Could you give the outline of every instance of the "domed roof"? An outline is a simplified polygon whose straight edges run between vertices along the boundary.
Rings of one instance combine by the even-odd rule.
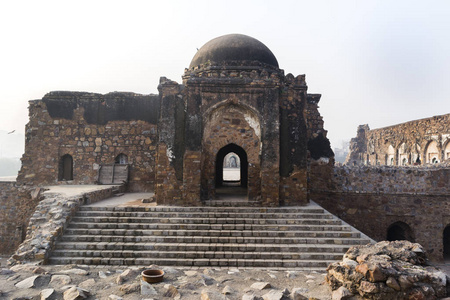
[[[219,63],[233,61],[258,61],[278,68],[278,62],[274,55],[269,48],[259,41],[258,40],[248,36],[240,34],[230,34],[228,35],[220,36],[208,42],[198,50],[191,62],[189,68],[192,68],[205,63],[209,61]]]

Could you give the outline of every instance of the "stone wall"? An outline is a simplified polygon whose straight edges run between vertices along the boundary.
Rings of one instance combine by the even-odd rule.
[[[44,193],[39,202],[35,207],[28,209],[26,235],[22,243],[17,247],[11,248],[12,250],[17,249],[9,261],[9,263],[14,264],[20,262],[36,261],[42,263],[48,258],[50,253],[54,247],[56,240],[63,232],[68,223],[79,208],[80,205],[94,203],[101,200],[112,197],[114,193],[120,192],[124,192],[124,186],[114,186],[116,185],[88,192],[81,192],[77,195],[67,197],[57,193]]]
[[[406,227],[410,238],[424,246],[434,260],[440,260],[443,256],[443,236],[445,227],[450,225],[450,169],[448,165],[421,167],[389,167],[385,166],[375,167],[366,166],[356,167],[336,167],[328,176],[324,176],[329,170],[325,168],[311,168],[311,199],[377,241],[387,240],[387,234],[392,225],[399,224]]]
[[[155,162],[157,139],[157,117],[159,108],[157,96],[146,96],[128,93],[115,93],[104,95],[88,93],[62,92],[53,92],[46,95],[42,100],[30,101],[29,113],[30,120],[26,127],[26,136],[25,153],[22,158],[22,167],[18,177],[18,182],[30,185],[69,184],[94,184],[98,182],[100,168],[104,165],[114,165],[119,154],[124,154],[128,157],[129,173],[129,190],[134,191],[154,191],[155,175]],[[69,155],[73,161],[72,177],[67,178],[62,175],[64,167],[63,158]]]
[[[0,254],[12,254],[17,247],[24,239],[28,222],[35,208],[39,201],[39,197],[32,197],[31,194],[34,189],[25,187],[17,186],[15,182],[0,182]]]
[[[353,138],[350,143],[350,152],[346,160],[346,164],[357,165],[365,164],[368,165],[406,165],[440,163],[450,158],[450,114],[447,114],[424,119],[416,120],[392,126],[370,130],[368,125],[359,125],[357,133],[357,137]]]

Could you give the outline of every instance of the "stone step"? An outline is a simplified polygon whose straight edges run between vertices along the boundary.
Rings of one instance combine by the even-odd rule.
[[[211,259],[216,258],[221,259],[225,258],[246,259],[260,259],[293,260],[338,260],[342,258],[342,253],[314,252],[253,252],[231,251],[169,251],[165,252],[157,251],[146,251],[116,250],[104,251],[82,250],[65,250],[55,250],[53,254],[56,257],[81,257],[118,258],[167,258],[171,259],[175,258],[196,259]]]
[[[238,224],[253,225],[257,224],[264,225],[262,224],[273,225],[271,224],[280,225],[291,225],[295,224],[314,225],[340,225],[342,221],[335,219],[311,219],[307,218],[297,219],[262,219],[240,218],[207,218],[209,217],[201,218],[171,218],[149,217],[81,217],[75,216],[72,218],[73,222],[100,223],[109,223],[113,222],[122,223],[159,223],[168,224],[166,223],[175,224],[197,224],[199,225],[206,224],[210,225],[215,224]]]
[[[125,258],[75,257],[51,257],[48,263],[65,265],[72,264],[103,265],[130,265],[147,266],[153,264],[163,266],[207,267],[205,266],[228,267],[251,268],[286,268],[290,269],[295,268],[305,270],[309,270],[324,271],[329,264],[335,262],[335,260],[286,260],[264,259],[229,259],[225,258],[221,259],[197,259],[187,260],[184,258],[175,258],[171,259],[165,258]]]
[[[246,201],[238,200],[234,201],[230,200],[205,200],[204,203],[205,206],[214,207],[246,207],[248,206],[253,207],[257,207],[261,206],[259,201]]]
[[[139,223],[134,223],[143,229],[156,230],[195,230],[199,231],[218,230],[234,230],[267,231],[295,231],[308,230],[308,227],[313,227],[310,225],[315,225],[314,227],[320,227],[324,230],[332,230],[333,226],[341,226],[339,221],[338,224],[320,224],[320,222],[312,222],[312,224],[306,223],[299,225],[293,225],[289,224],[280,226],[279,224],[178,224],[156,223],[149,223],[145,224]],[[78,222],[71,224],[69,228],[73,228],[74,225],[77,225],[77,228],[106,228],[102,225],[107,225],[113,223],[82,223]],[[129,224],[124,222],[122,223],[115,223],[118,224]]]
[[[158,206],[144,207],[126,206],[122,207],[104,206],[81,206],[78,212],[89,211],[105,211],[128,212],[187,212],[202,213],[209,212],[232,213],[324,213],[323,208],[313,207],[238,207],[234,208],[220,207],[191,207],[169,206]]]
[[[308,237],[313,238],[322,238],[326,237],[331,238],[360,238],[360,232],[330,231],[262,231],[240,230],[210,230],[206,231],[190,230],[140,230],[118,229],[96,229],[70,228],[66,230],[63,240],[86,241],[88,239],[97,238],[100,236],[107,237],[108,239],[113,238],[122,237],[130,240],[136,238],[142,239],[147,238],[161,238],[159,237],[175,238],[179,237],[182,238],[199,239],[223,237],[242,237],[267,237],[304,238]]]
[[[167,232],[170,231],[178,231],[180,230],[185,231],[207,232],[213,230],[242,231],[244,232],[253,231],[253,232],[268,231],[340,231],[339,232],[352,230],[349,226],[343,225],[303,225],[275,226],[270,225],[268,230],[268,225],[242,224],[210,224],[210,226],[204,224],[200,225],[201,231],[198,230],[199,226],[196,224],[175,224],[129,223],[105,223],[71,222],[68,227],[68,229],[117,229],[140,230],[146,229],[149,230],[158,230]]]
[[[365,245],[369,241],[362,239],[354,239],[338,240],[334,239],[322,240],[319,244],[316,239],[311,239],[303,243],[295,244],[251,243],[179,243],[175,242],[171,243],[166,243],[160,242],[156,243],[134,242],[58,242],[55,250],[128,250],[135,251],[142,250],[173,251],[244,251],[253,252],[257,251],[262,252],[322,252],[326,251],[331,252],[337,252],[346,251],[350,246],[357,245]]]
[[[81,236],[73,235],[65,235],[61,240],[65,242],[132,242],[155,243],[231,243],[244,244],[250,243],[259,244],[276,243],[291,244],[303,243],[312,244],[328,244],[332,243],[339,244],[347,244],[352,242],[346,241],[357,238],[360,236],[348,237],[269,237],[244,237],[222,236],[143,236],[109,235],[85,235]]]
[[[76,213],[76,217],[121,217],[146,218],[150,217],[167,218],[198,218],[221,219],[241,219],[245,218],[254,219],[276,219],[280,218],[289,219],[299,219],[303,218],[310,219],[332,219],[333,216],[321,213],[304,212],[292,213],[273,213],[249,212],[245,213],[235,212],[140,212],[94,211],[82,211]]]
[[[316,205],[305,207],[175,207],[165,206],[143,207],[114,207],[82,206],[67,227],[63,236],[57,242],[49,262],[56,264],[90,264],[143,265],[157,264],[163,266],[175,265],[182,266],[258,267],[277,268],[325,269],[328,264],[341,258],[350,246],[370,243],[369,239],[361,238],[361,234],[340,220]]]

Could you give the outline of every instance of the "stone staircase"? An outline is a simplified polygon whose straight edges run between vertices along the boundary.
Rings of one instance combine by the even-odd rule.
[[[98,207],[81,206],[55,247],[48,262],[52,264],[136,265],[185,266],[252,267],[277,268],[325,269],[329,263],[341,259],[346,250],[353,245],[367,244],[372,241],[317,205],[312,204],[305,207],[258,208],[252,207]]]

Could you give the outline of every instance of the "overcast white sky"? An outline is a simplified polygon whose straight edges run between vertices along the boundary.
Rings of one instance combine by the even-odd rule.
[[[355,136],[357,125],[368,123],[371,128],[382,127],[420,118],[450,113],[450,1],[345,1],[261,1],[131,1],[41,1],[2,1],[0,7],[0,130],[23,132],[28,118],[27,101],[42,98],[48,91],[61,90],[98,92],[127,91],[145,94],[156,93],[160,75],[181,82],[181,76],[198,48],[213,38],[230,33],[242,33],[258,39],[271,49],[285,73],[305,74],[310,93],[321,93],[320,110],[333,147],[341,147],[341,142]]]

